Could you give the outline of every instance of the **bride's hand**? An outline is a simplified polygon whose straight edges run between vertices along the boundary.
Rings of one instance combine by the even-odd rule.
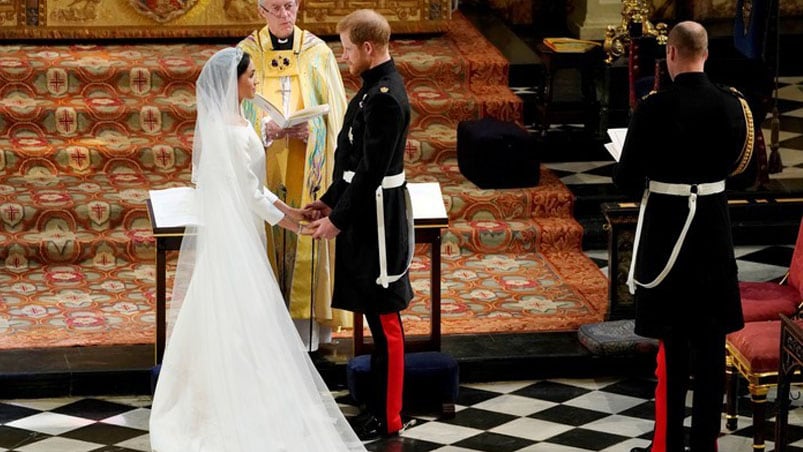
[[[295,208],[288,207],[288,211],[286,213],[287,216],[294,221],[298,223],[305,219],[305,213],[303,209]]]

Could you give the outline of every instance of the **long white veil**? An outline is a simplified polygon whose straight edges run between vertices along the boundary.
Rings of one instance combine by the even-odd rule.
[[[248,191],[249,163],[243,134],[254,133],[250,126],[243,126],[238,99],[237,65],[243,54],[237,47],[218,51],[204,66],[196,85],[197,117],[193,150],[195,191],[194,208],[200,223],[187,228],[180,252],[169,317],[176,317],[168,331],[169,339],[151,413],[151,438],[153,450],[160,452],[212,451],[216,452],[285,451],[338,451],[365,450],[349,426],[306,352],[287,311],[266,255],[263,232],[264,222],[251,210],[253,191]]]

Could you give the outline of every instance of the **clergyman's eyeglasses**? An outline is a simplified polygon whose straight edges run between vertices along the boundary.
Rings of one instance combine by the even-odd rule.
[[[297,2],[288,2],[282,5],[273,5],[268,8],[266,8],[260,1],[259,5],[260,9],[273,16],[278,18],[284,17],[285,13],[293,13],[297,11],[298,6]]]

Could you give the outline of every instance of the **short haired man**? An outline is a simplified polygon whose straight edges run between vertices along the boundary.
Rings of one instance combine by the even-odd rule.
[[[333,183],[319,201],[308,208],[324,216],[311,224],[314,238],[338,238],[332,307],[364,313],[373,337],[375,348],[371,361],[373,393],[368,406],[369,415],[353,425],[359,437],[368,439],[397,434],[403,426],[400,416],[404,367],[404,334],[399,312],[407,306],[413,295],[407,271],[412,257],[413,229],[404,173],[404,152],[411,113],[404,83],[389,53],[390,26],[384,17],[372,10],[358,10],[343,18],[337,27],[343,47],[343,58],[351,74],[362,76],[362,86],[349,104],[337,142]]]
[[[725,187],[725,179],[746,170],[752,159],[753,133],[751,112],[738,92],[712,83],[703,71],[708,54],[706,30],[696,22],[680,22],[670,32],[666,50],[667,69],[674,83],[666,90],[646,96],[634,111],[619,163],[615,168],[613,178],[617,186],[632,193],[643,192],[628,284],[635,294],[637,334],[658,339],[655,431],[651,448],[634,448],[633,452],[678,452],[684,450],[685,401],[690,375],[694,375],[694,387],[690,449],[694,452],[715,452],[720,429],[725,367],[725,334],[742,328],[743,322]]]

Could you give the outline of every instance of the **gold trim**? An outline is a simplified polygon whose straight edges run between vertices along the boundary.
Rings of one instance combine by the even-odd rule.
[[[739,162],[736,168],[731,172],[730,177],[744,172],[748,165],[752,156],[754,146],[755,136],[754,122],[752,114],[746,101],[743,97],[738,97],[738,99],[742,108],[747,129],[744,144],[740,154]]]

